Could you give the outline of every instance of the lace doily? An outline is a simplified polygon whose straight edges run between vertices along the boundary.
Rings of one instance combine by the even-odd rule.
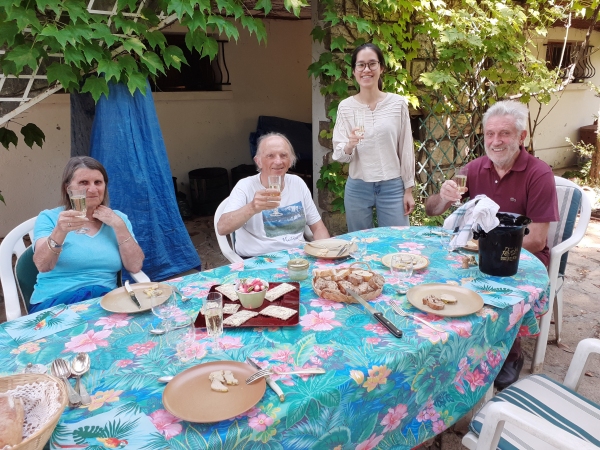
[[[22,399],[24,410],[23,439],[27,438],[44,426],[50,419],[61,407],[60,398],[60,390],[56,382],[50,381],[43,381],[19,386],[5,393]],[[2,450],[12,448],[9,446],[5,446]]]

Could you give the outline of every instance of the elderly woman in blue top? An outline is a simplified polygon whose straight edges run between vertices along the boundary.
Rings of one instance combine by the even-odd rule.
[[[30,312],[36,312],[58,304],[69,304],[104,295],[116,287],[118,271],[124,268],[132,273],[140,272],[145,255],[134,238],[131,224],[126,215],[107,206],[109,202],[107,189],[108,175],[102,164],[91,157],[72,157],[64,169],[61,186],[62,206],[41,212],[36,221],[34,229],[34,262],[39,271],[36,284],[31,299]],[[86,203],[87,211],[85,217],[80,217],[80,212],[72,210],[68,194],[68,188],[87,188]],[[85,227],[87,232],[79,234],[74,232]]]

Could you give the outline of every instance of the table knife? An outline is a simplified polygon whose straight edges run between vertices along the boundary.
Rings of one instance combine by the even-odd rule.
[[[350,244],[351,243],[346,243],[337,254],[336,257],[342,256],[347,250]]]
[[[265,379],[267,383],[279,397],[280,401],[284,402],[285,398],[284,394],[280,387],[279,386],[276,381],[272,380],[270,376],[266,376]],[[247,357],[246,360],[247,363],[258,370],[262,370],[262,368],[255,363],[251,358]]]
[[[138,309],[141,309],[141,305],[136,296],[134,292],[130,286],[128,280],[126,280],[124,284],[125,289],[134,303],[137,305]]]
[[[403,336],[403,332],[396,327],[393,323],[384,317],[382,313],[373,308],[368,302],[361,298],[356,292],[351,289],[346,288],[346,292],[349,294],[356,300],[365,307],[365,309],[369,312],[386,328],[392,333],[395,337],[400,338]]]

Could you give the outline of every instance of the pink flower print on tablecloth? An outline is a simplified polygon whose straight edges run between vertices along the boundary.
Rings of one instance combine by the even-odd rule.
[[[71,341],[65,344],[65,351],[70,351],[74,353],[85,352],[91,352],[95,350],[99,347],[108,347],[108,342],[104,339],[112,334],[112,330],[103,330],[95,333],[92,329],[88,331],[80,335],[71,338]]]
[[[15,349],[11,350],[11,354],[19,354],[25,352],[28,354],[32,354],[37,353],[41,349],[39,344],[48,341],[42,338],[36,341],[25,343],[20,345]]]
[[[471,336],[472,324],[469,322],[458,320],[452,320],[448,325],[451,329],[455,331],[460,337],[467,338]]]
[[[277,350],[271,355],[271,359],[278,361],[280,361],[286,363],[293,363],[293,352],[292,352],[288,350]]]
[[[440,414],[436,410],[430,398],[427,402],[424,408],[420,411],[416,417],[417,421],[422,422],[431,421],[433,422],[439,420]]]
[[[225,350],[242,348],[243,344],[240,337],[224,336],[219,339],[219,341],[220,347]]]
[[[145,343],[140,343],[142,344],[137,343],[130,346],[126,349],[134,354],[139,357],[140,356],[148,354],[157,344],[156,342],[152,341],[148,341]]]
[[[311,311],[310,313],[301,317],[300,323],[303,327],[304,331],[310,330],[319,331],[328,331],[332,330],[335,326],[341,326],[341,322],[334,320],[336,314],[332,311],[325,311],[317,313],[316,311]]]
[[[108,316],[100,318],[94,325],[97,326],[103,326],[103,329],[121,328],[127,326],[129,322],[133,317],[126,314],[120,313],[112,314]]]
[[[512,306],[512,313],[510,314],[508,327],[506,329],[507,331],[513,328],[522,318],[527,311],[528,310],[527,306],[522,303],[518,303]]]
[[[371,338],[367,338],[366,341],[368,344],[375,345],[379,344],[381,341],[381,339],[380,338],[372,337]]]
[[[261,409],[255,406],[253,406],[248,410],[241,414],[237,416],[235,416],[235,419],[241,419],[245,417],[254,417],[258,416],[261,412]]]
[[[374,366],[370,369],[368,369],[369,376],[363,385],[367,390],[367,392],[370,392],[376,388],[379,384],[383,385],[387,383],[387,377],[391,374],[391,370],[390,370],[385,366]]]
[[[404,418],[407,417],[407,406],[403,404],[400,404],[393,408],[388,409],[388,412],[381,421],[381,425],[385,426],[383,433],[396,429]]]
[[[319,356],[320,357],[324,359],[327,359],[333,355],[334,351],[335,350],[331,347],[322,348],[316,345],[313,347],[315,351]]]
[[[485,380],[485,375],[478,368],[472,372],[465,373],[465,380],[468,382],[472,392],[473,392],[479,387],[483,387],[486,385]]]
[[[500,352],[496,350],[491,350],[491,349],[486,351],[486,359],[488,364],[493,368],[497,367],[501,362],[502,364],[502,356]]]
[[[92,304],[84,303],[78,303],[69,306],[70,309],[75,312],[87,311],[91,305]]]
[[[377,436],[373,434],[366,440],[359,444],[356,448],[356,450],[371,450],[375,449],[384,436],[383,435]]]
[[[420,337],[427,338],[431,343],[435,344],[439,342],[446,343],[449,337],[449,335],[447,331],[441,332],[433,329],[425,325],[421,324],[420,327],[415,330]]]
[[[375,333],[379,335],[389,335],[390,332],[384,327],[379,323],[371,323],[373,324],[368,324],[363,327],[368,331],[374,332]]]
[[[432,425],[433,430],[436,434],[440,434],[442,432],[447,429],[447,427],[443,420],[440,420],[433,422]]]
[[[310,305],[313,307],[321,307],[323,311],[335,309],[333,310],[335,310],[344,308],[344,304],[320,298],[316,298],[318,299],[312,299]]]
[[[208,354],[207,347],[207,343],[194,342],[189,345],[184,346],[182,349],[178,347],[177,356],[182,362],[187,362],[195,359],[200,360],[204,358]]]
[[[160,409],[155,411],[149,415],[150,420],[156,428],[167,440],[181,433],[182,429],[182,425],[179,423],[181,420],[174,416],[164,409]]]
[[[119,395],[124,392],[121,390],[116,391],[112,389],[107,391],[98,391],[91,396],[91,404],[86,408],[90,411],[93,411],[102,407],[106,403],[111,403],[120,401]]]
[[[249,419],[249,426],[256,431],[260,432],[265,431],[267,427],[273,424],[274,420],[273,418],[261,412],[257,417],[253,417]]]
[[[425,248],[425,245],[419,243],[411,242],[404,242],[397,245],[401,252],[406,250],[410,253],[415,254],[421,254],[421,250]]]
[[[244,270],[244,261],[242,261],[240,262],[234,263],[230,265],[230,268],[231,272]]]

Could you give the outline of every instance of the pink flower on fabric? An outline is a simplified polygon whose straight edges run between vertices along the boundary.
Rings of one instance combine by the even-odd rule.
[[[513,309],[511,315],[510,313],[509,321],[509,325],[506,329],[507,331],[514,327],[516,323],[520,321],[524,315],[526,311],[525,306],[523,303],[518,303],[514,305],[513,304]]]
[[[433,431],[437,434],[441,433],[442,432],[447,429],[447,427],[443,420],[439,420],[432,423],[432,425]]]
[[[395,408],[391,408],[388,410],[388,414],[385,415],[380,424],[385,426],[383,433],[396,429],[400,424],[403,418],[407,417],[407,406],[403,404],[398,404]]]
[[[262,357],[266,356],[266,353],[262,350],[260,350],[255,352],[250,356],[257,357]]]
[[[253,406],[248,410],[241,414],[235,417],[235,419],[241,419],[244,417],[253,417],[257,416],[261,413],[261,409],[255,406]]]
[[[484,306],[480,311],[475,313],[483,318],[488,317],[494,322],[498,319],[498,313],[492,308]]]
[[[230,266],[230,270],[233,272],[234,271],[240,271],[244,270],[244,262],[242,261],[240,262],[231,264]]]
[[[486,385],[485,380],[485,376],[480,370],[476,369],[475,371],[471,372],[467,372],[465,375],[465,379],[469,384],[472,392],[474,392],[478,387],[482,387]]]
[[[148,341],[148,342],[140,344],[137,343],[132,345],[128,347],[128,351],[132,352],[133,353],[137,356],[141,356],[149,353],[157,344],[157,343],[152,341]]]
[[[243,344],[240,337],[224,336],[219,339],[219,341],[220,347],[226,350],[229,349],[237,349],[243,347]]]
[[[107,391],[98,391],[91,396],[91,403],[87,408],[90,412],[98,409],[102,407],[106,403],[111,403],[120,401],[119,395],[124,392],[121,390],[114,390],[112,389]],[[85,408],[85,406],[82,407]]]
[[[374,332],[375,333],[379,335],[388,335],[389,333],[390,332],[379,323],[372,323],[364,326],[364,328],[368,331]]]
[[[368,344],[377,345],[381,340],[380,338],[372,337],[371,338],[367,338],[366,341]]]
[[[76,303],[78,304],[74,304],[69,307],[72,311],[77,312],[83,311],[87,311],[91,305],[86,303]]]
[[[383,435],[377,436],[373,433],[367,440],[359,444],[356,448],[356,450],[370,450],[374,449],[383,438],[384,437]]]
[[[124,368],[132,364],[133,362],[133,360],[129,359],[122,359],[124,360],[119,360],[115,363],[118,367],[123,368]]]
[[[493,368],[494,368],[499,365],[502,361],[502,357],[500,353],[501,352],[488,350],[486,353],[487,361],[489,365]]]
[[[160,409],[155,411],[149,415],[150,420],[156,428],[167,440],[181,433],[182,429],[182,425],[178,423],[181,420],[174,416],[164,409]]]
[[[202,343],[195,342],[190,344],[183,347],[183,349],[179,348],[178,347],[177,356],[182,362],[187,362],[197,358],[199,360],[204,358],[207,354],[207,343]]]
[[[516,288],[525,291],[529,293],[529,300],[530,302],[534,302],[539,299],[539,295],[542,290],[542,289],[529,285],[520,285]]]
[[[312,299],[310,305],[313,307],[320,307],[324,310],[322,311],[330,310],[334,309],[334,310],[343,308],[345,306],[341,303],[323,299],[322,298]]]
[[[436,412],[434,408],[429,407],[420,411],[416,417],[419,422],[433,421],[437,420],[439,417],[439,413]]]
[[[124,327],[128,325],[129,321],[133,317],[126,314],[117,313],[119,314],[113,314],[109,316],[100,318],[94,325],[99,326],[103,326],[103,329],[107,329],[118,328]]]
[[[65,344],[65,351],[70,351],[75,353],[82,352],[91,352],[97,349],[97,347],[108,347],[108,342],[104,339],[112,334],[112,330],[103,330],[95,333],[92,329],[88,331],[80,335],[71,338],[71,341]]]
[[[328,347],[325,349],[315,345],[314,348],[315,352],[322,358],[327,359],[334,354],[334,349],[330,347]]]
[[[460,321],[452,321],[449,325],[452,330],[456,331],[456,332],[460,337],[467,338],[471,336],[472,325],[470,322]]]
[[[289,350],[279,350],[277,351],[271,355],[271,358],[275,360],[287,363],[292,363],[293,361],[293,354],[294,353]]]
[[[439,342],[446,343],[449,337],[448,332],[440,332],[433,329],[424,325],[420,325],[422,326],[416,330],[417,334],[421,337],[426,338],[432,343],[435,344]]]
[[[300,323],[303,327],[303,330],[326,331],[332,330],[336,326],[341,326],[341,322],[334,320],[336,314],[331,311],[325,311],[317,313],[316,311],[311,311],[309,314],[302,316]]]
[[[255,417],[250,418],[249,422],[249,426],[255,430],[260,432],[265,431],[268,426],[272,425],[274,421],[271,417],[263,413]]]
[[[317,366],[322,366],[323,364],[322,360],[316,356],[312,356],[309,360],[311,363]]]
[[[417,254],[420,254],[421,252],[415,250],[420,250],[425,248],[425,245],[419,243],[411,242],[402,242],[404,243],[398,244],[398,248],[401,249],[405,249],[414,250],[409,253]]]

